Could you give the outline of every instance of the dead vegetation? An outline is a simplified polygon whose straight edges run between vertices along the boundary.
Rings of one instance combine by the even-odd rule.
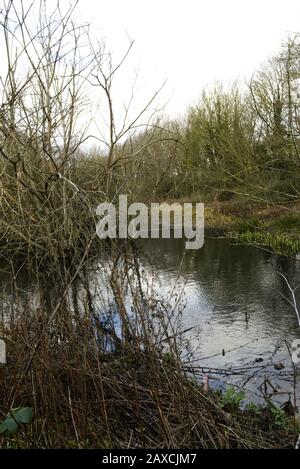
[[[165,178],[169,188],[177,174],[169,174],[169,163],[174,160],[179,143],[176,134],[159,129],[159,138],[155,132],[144,133],[132,144],[133,136],[142,125],[141,118],[147,116],[145,128],[157,131],[159,122],[146,114],[158,92],[153,94],[142,109],[132,116],[128,106],[118,129],[116,122],[111,92],[112,82],[132,47],[131,43],[116,66],[102,44],[93,43],[88,26],[78,26],[71,20],[75,4],[65,11],[59,3],[50,13],[45,2],[33,2],[26,11],[22,2],[7,0],[1,13],[6,70],[1,79],[0,138],[0,221],[2,257],[8,261],[14,298],[10,305],[2,304],[2,334],[7,346],[7,364],[0,371],[0,410],[3,420],[13,408],[24,406],[33,408],[34,418],[30,425],[20,427],[16,435],[3,434],[0,438],[1,448],[126,448],[131,447],[246,448],[291,447],[294,443],[294,432],[277,429],[269,418],[261,420],[237,410],[230,413],[221,407],[217,395],[206,392],[183,373],[180,350],[180,331],[173,326],[172,318],[176,313],[168,303],[156,297],[148,284],[144,285],[141,270],[131,244],[95,245],[95,206],[103,200],[113,200],[123,186],[124,177],[132,176],[131,185],[138,183],[142,169],[146,167],[150,147],[158,148],[166,140],[170,146],[164,161],[164,173],[154,177],[150,166],[149,173],[153,180],[149,198]],[[86,107],[86,85],[93,85],[96,95],[102,93],[107,111],[108,134],[97,138],[105,147],[104,155],[83,165],[80,148],[89,136],[80,119]],[[18,287],[17,255],[22,255],[25,267],[31,269],[38,294],[25,302]],[[109,257],[96,271],[105,273],[105,280],[95,287],[88,274],[88,261],[95,251],[109,252]],[[39,24],[31,21],[37,7]]]
[[[43,277],[39,280],[40,304],[33,306],[31,299],[23,300],[17,287],[15,304],[7,306],[4,334],[7,346],[8,363],[1,371],[0,409],[3,420],[10,410],[17,407],[31,407],[35,415],[30,425],[22,425],[17,434],[5,434],[0,437],[1,448],[248,448],[293,447],[296,436],[292,425],[288,428],[278,427],[267,409],[262,417],[243,411],[238,407],[223,407],[219,393],[205,391],[201,383],[193,378],[192,369],[185,373],[180,354],[184,345],[178,319],[181,311],[155,295],[149,283],[142,286],[140,278],[143,267],[133,260],[134,247],[108,254],[110,260],[101,266],[108,283],[95,283],[95,266],[87,263],[71,284],[66,272],[56,272],[51,281],[48,277],[43,291]],[[48,294],[54,286],[50,298],[56,298],[56,307],[50,303]],[[70,288],[68,292],[63,285],[63,278]]]

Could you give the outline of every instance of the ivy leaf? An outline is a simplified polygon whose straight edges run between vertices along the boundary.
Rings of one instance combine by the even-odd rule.
[[[21,423],[26,424],[30,423],[33,417],[33,409],[30,407],[25,407],[23,408],[16,408],[11,410],[11,414],[18,423]]]
[[[0,425],[0,434],[10,433],[11,434],[17,432],[19,424],[26,424],[30,423],[33,417],[33,409],[30,407],[19,408],[15,408],[10,411],[7,417]]]
[[[6,432],[11,434],[16,432],[18,429],[18,425],[13,418],[6,418],[0,425],[0,434],[6,433]]]

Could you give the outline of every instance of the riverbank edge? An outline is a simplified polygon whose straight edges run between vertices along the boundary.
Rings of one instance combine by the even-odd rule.
[[[298,258],[300,251],[300,201],[289,203],[276,203],[256,202],[250,199],[236,197],[229,201],[211,201],[204,203],[205,207],[205,229],[206,233],[212,232],[219,236],[223,236],[245,244],[252,245],[269,250],[279,255]],[[200,201],[193,197],[188,199],[182,199],[166,200],[167,203],[196,203]]]
[[[97,412],[97,393],[89,395],[89,417],[95,420],[95,429],[85,428],[81,406],[82,401],[68,403],[77,412],[68,416],[66,403],[55,402],[57,407],[43,419],[43,406],[39,403],[26,409],[31,410],[32,416],[28,422],[19,422],[14,432],[9,431],[8,422],[13,414],[7,412],[2,402],[0,406],[3,416],[0,423],[0,449],[57,448],[105,449],[128,448],[157,448],[162,442],[169,447],[184,448],[213,449],[291,449],[295,447],[300,429],[298,422],[294,416],[270,403],[263,407],[252,403],[243,409],[240,405],[245,393],[230,388],[223,394],[200,384],[198,379],[187,376],[181,369],[181,364],[169,353],[161,355],[154,350],[149,354],[139,350],[127,351],[123,357],[115,353],[101,356],[101,380],[104,386],[103,392],[107,399],[102,402],[112,402],[113,406],[108,406],[106,416],[108,422],[113,422],[111,432],[105,433],[105,424],[100,433],[95,430],[103,424]],[[73,392],[82,386],[82,375],[78,372],[74,373],[74,358],[71,364],[57,356],[55,368],[58,373],[59,389],[67,391],[71,373]],[[23,404],[32,405],[32,396],[29,383],[25,378],[19,391]],[[2,381],[7,385],[15,369],[16,363],[12,362],[3,372]],[[59,421],[60,435],[55,424],[55,413]],[[157,373],[155,383],[151,371],[154,366]],[[89,365],[93,365],[94,358],[87,354]],[[40,374],[39,365],[34,364],[34,372]],[[140,421],[143,421],[143,433],[140,438]],[[78,363],[78,371],[88,371]],[[76,428],[76,439],[74,439],[74,424]],[[131,392],[134,387],[138,396]],[[20,407],[11,411],[21,410],[25,408]],[[120,394],[123,402],[120,408]],[[89,372],[83,379],[91,376]],[[181,407],[176,406],[181,401]],[[85,438],[79,437],[84,434]]]
[[[237,197],[229,201],[211,201],[204,203],[205,211],[205,215],[204,226],[206,234],[212,234],[218,237],[225,237],[240,243],[256,246],[275,253],[279,255],[298,259],[300,255],[300,201],[285,204],[279,203],[254,202],[251,200]],[[195,229],[195,216],[196,208],[195,204],[201,202],[200,198],[191,197],[179,199],[168,199],[160,201],[160,203],[174,204],[179,203],[193,203],[193,222]],[[171,225],[173,220],[171,213]]]

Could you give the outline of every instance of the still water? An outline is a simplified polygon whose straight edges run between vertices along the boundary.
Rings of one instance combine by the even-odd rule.
[[[139,243],[142,254],[140,256],[144,266],[143,275],[148,280],[155,271],[155,288],[159,295],[166,299],[174,290],[180,299],[182,318],[182,330],[189,329],[182,337],[187,341],[188,347],[182,351],[186,369],[193,365],[197,370],[197,379],[201,381],[204,375],[208,375],[211,387],[224,387],[230,383],[247,389],[249,399],[259,402],[264,401],[263,394],[272,394],[272,399],[280,403],[287,401],[290,396],[293,403],[294,374],[297,379],[296,388],[300,397],[300,363],[294,369],[288,349],[300,336],[300,330],[295,312],[289,302],[291,298],[287,287],[279,272],[283,273],[293,287],[300,286],[300,261],[280,257],[261,249],[243,245],[238,245],[227,239],[221,239],[207,233],[204,247],[199,250],[185,250],[185,240],[144,240]],[[18,286],[18,294],[34,302],[39,295],[38,287],[21,268],[15,275]],[[0,301],[2,312],[13,300],[14,294],[10,290],[9,272],[0,273],[1,294]],[[103,283],[101,278],[103,272],[101,261],[93,267],[94,285]],[[300,304],[300,288],[295,292]],[[48,288],[50,299],[55,297]]]
[[[218,239],[207,234],[204,247],[197,251],[185,251],[183,240],[148,240],[143,242],[143,248],[152,264],[159,272],[159,287],[163,295],[176,284],[178,290],[182,291],[186,304],[183,316],[183,328],[194,327],[188,334],[194,356],[188,360],[199,367],[199,376],[209,373],[211,385],[221,387],[226,383],[234,383],[248,389],[252,399],[260,401],[263,393],[275,392],[272,398],[281,402],[288,400],[288,394],[292,389],[292,364],[288,348],[300,335],[296,313],[289,302],[291,298],[287,287],[279,272],[283,273],[293,287],[300,285],[300,261],[280,257],[267,251],[250,246],[238,245],[227,239]],[[296,292],[300,305],[300,288]],[[300,364],[295,371],[300,374]]]

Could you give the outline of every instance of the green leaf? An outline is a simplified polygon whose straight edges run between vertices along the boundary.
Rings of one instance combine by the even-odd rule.
[[[26,424],[30,423],[33,417],[33,409],[30,407],[25,407],[23,408],[16,408],[11,410],[11,414],[18,423],[21,423]]]
[[[18,429],[18,425],[13,418],[7,418],[7,419],[3,421],[0,425],[0,434],[7,433],[15,433]]]
[[[18,428],[18,424],[26,424],[30,423],[33,417],[33,409],[30,407],[26,407],[22,408],[15,408],[10,411],[7,417],[0,425],[0,434],[10,433],[11,434],[17,432]]]

